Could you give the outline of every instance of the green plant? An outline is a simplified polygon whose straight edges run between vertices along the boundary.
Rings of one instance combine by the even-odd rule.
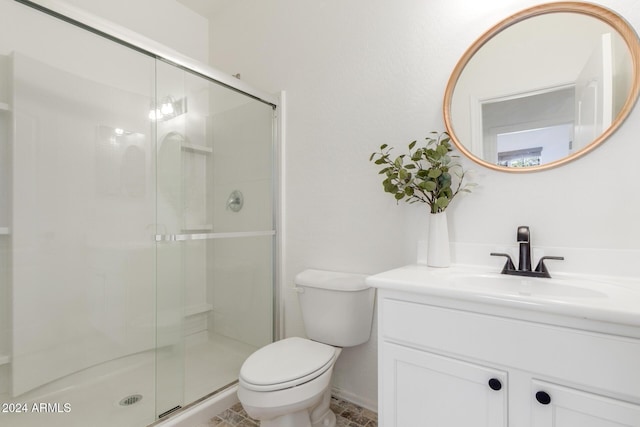
[[[470,188],[475,184],[468,183],[463,185],[466,173],[457,161],[458,156],[450,155],[452,149],[448,133],[431,132],[432,136],[427,137],[424,146],[414,149],[418,141],[413,141],[408,145],[409,154],[401,154],[394,158],[390,157],[392,148],[385,144],[380,147],[380,151],[372,153],[369,160],[374,161],[376,165],[385,165],[379,173],[386,175],[383,184],[384,191],[393,194],[398,202],[404,199],[409,203],[423,202],[429,205],[431,213],[443,212],[459,192],[471,192]],[[457,185],[452,189],[452,172],[457,178]]]

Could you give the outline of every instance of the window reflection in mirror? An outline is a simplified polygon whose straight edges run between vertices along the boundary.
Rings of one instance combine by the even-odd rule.
[[[574,87],[573,85],[530,94],[519,94],[515,97],[503,100],[489,100],[482,103],[482,157],[486,160],[498,165],[509,167],[528,167],[556,161],[571,154],[573,150],[574,116]],[[527,150],[535,154],[536,160],[517,162],[508,161],[511,152],[517,151],[523,153]]]

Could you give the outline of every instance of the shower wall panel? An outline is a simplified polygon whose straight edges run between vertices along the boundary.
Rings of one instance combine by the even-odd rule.
[[[220,239],[210,243],[212,256],[210,266],[209,296],[213,306],[212,316],[209,317],[210,330],[215,333],[249,345],[256,349],[266,345],[273,341],[273,325],[271,321],[273,314],[273,289],[269,286],[273,279],[273,238],[270,236],[233,239]]]
[[[18,395],[55,379],[100,363],[155,347],[154,256],[152,240],[155,196],[151,178],[153,154],[148,114],[151,96],[125,90],[116,80],[109,84],[98,82],[87,75],[65,71],[15,51],[13,55],[13,106],[15,125],[13,142],[12,259],[12,393]],[[153,79],[153,60],[131,51],[130,57],[106,59],[102,61],[126,59],[127,66],[147,70],[148,77],[141,91],[149,90]]]
[[[231,93],[216,97],[212,102],[216,107],[209,121],[213,142],[212,168],[213,176],[209,199],[215,230],[221,232],[272,230],[273,226],[273,110],[268,106]],[[269,236],[216,240],[209,243],[210,251],[208,293],[213,309],[209,322],[211,331],[258,348],[265,345],[273,340],[273,287],[273,238]],[[243,208],[236,212],[227,206],[231,192],[239,190],[244,196]]]

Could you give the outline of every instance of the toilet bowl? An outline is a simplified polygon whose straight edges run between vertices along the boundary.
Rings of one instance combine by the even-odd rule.
[[[238,397],[248,415],[260,421],[260,427],[335,427],[336,417],[330,409],[331,391],[331,379],[334,365],[343,347],[360,345],[370,338],[375,291],[364,283],[366,276],[362,275],[314,270],[305,270],[295,278],[306,332],[310,339],[293,337],[274,342],[256,351],[243,364],[239,377]]]
[[[342,349],[301,338],[293,337],[276,342],[253,353],[244,363],[240,373],[238,397],[246,411],[252,418],[261,420],[261,427],[327,427],[335,425],[335,416],[330,410],[330,386],[333,367]]]

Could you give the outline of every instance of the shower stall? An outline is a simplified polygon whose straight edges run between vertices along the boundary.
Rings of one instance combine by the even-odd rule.
[[[256,349],[274,340],[276,334],[276,193],[279,97],[253,90],[240,81],[169,53],[141,38],[142,44],[24,1],[0,0],[0,426],[23,427],[47,426],[141,427],[166,419],[184,407],[233,385],[244,359]]]

